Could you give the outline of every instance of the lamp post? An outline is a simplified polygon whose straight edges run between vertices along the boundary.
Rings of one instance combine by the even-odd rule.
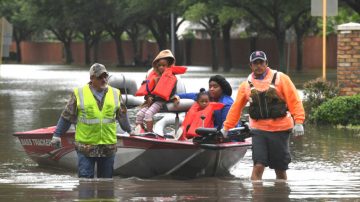
[[[171,50],[174,55],[175,55],[175,17],[173,11],[170,16],[171,20]]]

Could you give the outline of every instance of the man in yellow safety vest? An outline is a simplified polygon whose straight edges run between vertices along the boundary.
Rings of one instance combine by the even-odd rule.
[[[94,178],[95,163],[97,166],[97,178],[112,178],[115,154],[117,150],[116,123],[117,119],[121,127],[126,132],[131,133],[131,129],[127,115],[127,111],[126,106],[121,103],[121,95],[119,90],[108,85],[108,81],[109,75],[104,65],[95,62],[90,69],[90,82],[84,86],[74,89],[70,99],[60,117],[51,142],[54,145],[59,145],[61,141],[60,136],[66,132],[70,127],[72,123],[76,123],[75,142],[75,146],[78,157],[78,176],[82,178]]]

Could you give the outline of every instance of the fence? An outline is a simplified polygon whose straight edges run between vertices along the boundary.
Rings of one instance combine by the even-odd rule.
[[[278,54],[276,40],[271,38],[259,39],[231,39],[232,64],[233,68],[247,68],[248,64],[248,59],[251,49],[264,50],[268,56],[270,66],[277,67],[279,63],[278,58]],[[22,64],[63,64],[65,60],[63,45],[59,42],[32,42],[26,41],[21,43],[22,55]],[[205,66],[211,66],[211,47],[210,40],[204,40],[194,39],[190,41],[179,41],[180,48],[178,61],[184,62],[188,65]],[[319,36],[309,36],[304,39],[303,43],[303,69],[319,69],[322,65],[322,38]],[[99,44],[98,57],[98,62],[110,65],[117,64],[115,43],[112,41],[103,41]],[[144,64],[148,64],[156,55],[158,51],[156,42],[140,41],[140,59]],[[337,48],[337,35],[331,35],[327,37],[327,64],[328,68],[336,68]],[[84,65],[84,46],[82,42],[74,42],[72,45],[72,52],[75,65]],[[124,52],[125,65],[132,65],[134,61],[133,49],[131,41],[123,41],[122,47]],[[296,49],[295,42],[290,43],[290,69],[295,69],[296,63]],[[218,40],[217,43],[220,67],[224,64],[223,44],[222,40]],[[14,41],[10,50],[14,53],[16,52]],[[289,53],[286,49],[285,53]]]

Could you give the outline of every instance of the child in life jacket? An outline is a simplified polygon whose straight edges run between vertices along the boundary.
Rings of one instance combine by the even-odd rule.
[[[210,98],[208,94],[203,87],[201,88],[199,93],[197,94],[196,101],[191,107],[188,111],[182,124],[179,130],[177,135],[180,136],[179,140],[184,140],[191,139],[198,136],[195,132],[196,129],[200,127],[210,128],[214,128],[214,113],[213,115],[214,110],[218,110],[223,108],[224,104],[216,102],[210,102]]]
[[[145,96],[145,101],[142,105],[140,110],[137,114],[135,123],[136,121],[135,133],[139,134],[142,131],[153,132],[153,116],[160,111],[160,110],[166,102],[172,100],[175,94],[176,90],[177,77],[173,74],[181,73],[185,73],[186,69],[185,67],[174,67],[175,62],[175,58],[170,50],[163,50],[155,58],[152,63],[153,68],[149,73],[146,80],[143,83],[135,95],[138,96]]]

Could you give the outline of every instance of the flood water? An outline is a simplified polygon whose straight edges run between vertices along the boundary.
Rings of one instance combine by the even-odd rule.
[[[91,199],[109,201],[360,201],[360,132],[344,129],[337,129],[329,127],[315,127],[305,126],[305,136],[300,140],[291,140],[292,161],[286,182],[274,180],[275,176],[272,170],[265,170],[263,181],[254,183],[249,180],[252,166],[250,149],[244,159],[235,166],[232,171],[234,178],[203,178],[187,180],[122,178],[115,176],[113,180],[79,180],[74,172],[40,168],[26,155],[19,142],[12,134],[17,132],[55,125],[61,112],[65,105],[72,89],[87,82],[89,77],[88,68],[81,67],[28,65],[1,65],[0,70],[0,201],[81,201],[85,199]],[[208,69],[192,67],[183,77],[188,91],[197,91],[201,87],[206,87],[209,76]],[[127,77],[135,78],[139,85],[144,76],[144,72],[132,72],[128,69],[123,74]],[[230,74],[226,76],[235,89],[244,78]],[[112,75],[120,75],[120,69],[110,69]]]

